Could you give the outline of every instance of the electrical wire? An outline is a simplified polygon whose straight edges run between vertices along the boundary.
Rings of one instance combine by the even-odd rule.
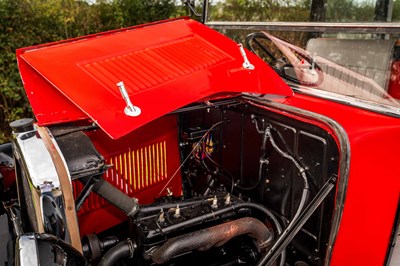
[[[257,266],[261,266],[267,263],[266,265],[271,265],[274,261],[268,261],[270,255],[276,248],[281,241],[281,239],[284,239],[289,231],[294,225],[304,208],[309,194],[309,186],[307,176],[305,170],[301,165],[294,157],[289,154],[284,152],[276,143],[272,135],[271,130],[272,126],[270,124],[265,128],[264,133],[267,137],[275,151],[277,152],[283,157],[293,162],[293,163],[299,171],[302,177],[303,181],[303,190],[299,205],[296,212],[288,226],[279,237],[277,241],[273,245],[267,254],[262,257],[257,264]],[[257,130],[259,131],[257,122],[255,119]],[[280,265],[284,265],[282,264],[283,260],[281,255],[281,260]]]
[[[157,197],[160,197],[163,192],[168,186],[177,174],[179,171],[190,157],[192,154],[199,146],[211,130],[225,122],[226,121],[220,121],[211,126],[203,135],[201,138],[192,149],[190,153],[187,156],[182,162],[168,181],[163,188],[162,188]]]
[[[231,188],[230,193],[232,194],[234,190],[235,185],[234,180],[233,174],[229,171],[225,169],[218,163],[209,156],[211,155],[206,154],[206,158],[210,160],[217,168],[218,172],[219,173],[224,176],[226,176],[224,172],[226,172],[228,176],[227,177],[231,182]]]
[[[249,191],[254,189],[257,188],[262,180],[262,176],[263,170],[265,165],[268,164],[268,160],[264,157],[266,157],[266,146],[267,140],[268,138],[266,134],[264,134],[261,149],[262,153],[259,162],[259,168],[258,179],[256,183],[250,187],[245,187],[238,185],[240,184],[235,184],[236,187],[242,190],[244,190]]]
[[[273,127],[269,125],[265,130],[265,133],[264,133],[268,138],[273,148],[283,157],[293,162],[293,163],[299,171],[303,179],[304,187],[302,188],[309,190],[309,186],[307,177],[305,172],[305,168],[303,168],[297,160],[291,155],[282,151],[279,147],[275,142],[271,132],[271,127]]]
[[[294,158],[293,152],[292,152],[287,143],[283,137],[281,133],[281,132],[271,125],[268,126],[270,126],[271,134],[272,136],[272,130],[278,136],[286,151],[286,153]],[[315,187],[317,187],[317,185],[314,180],[310,174],[309,172],[308,174],[308,178],[307,179],[309,183],[309,187],[311,185]],[[278,144],[277,146],[279,147]]]

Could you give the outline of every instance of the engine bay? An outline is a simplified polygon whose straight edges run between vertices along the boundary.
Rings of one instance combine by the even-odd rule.
[[[65,160],[71,178],[84,260],[94,265],[236,265],[323,265],[330,244],[336,185],[340,162],[340,153],[334,134],[325,123],[311,117],[270,108],[245,98],[230,98],[221,100],[190,105],[158,119],[117,140],[113,140],[93,124],[74,124],[51,126],[49,130]],[[20,148],[31,138],[41,138],[36,135],[25,133],[35,131],[31,129],[20,130],[16,147],[16,164],[21,170],[17,171],[18,194],[21,204],[11,207],[21,218],[22,232],[38,231],[38,219],[32,219],[30,214],[35,213],[43,218],[43,234],[53,235],[63,243],[71,242],[71,231],[66,220],[67,208],[60,195],[48,190],[38,192],[43,214],[37,214],[35,207],[35,197],[24,180],[30,180],[24,150]]]

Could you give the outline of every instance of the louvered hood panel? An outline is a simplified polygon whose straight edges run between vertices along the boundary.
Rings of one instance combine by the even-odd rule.
[[[48,125],[90,118],[96,123],[111,137],[116,139],[157,118],[176,109],[215,94],[246,92],[265,94],[269,93],[285,95],[291,95],[292,91],[276,74],[273,70],[260,59],[248,51],[247,58],[255,67],[254,71],[243,68],[244,59],[236,43],[215,31],[193,20],[184,18],[155,23],[44,45],[20,49],[17,51],[19,67],[26,91],[39,125]],[[133,116],[126,116],[127,96],[135,107],[130,109],[136,111]],[[125,100],[117,84],[124,83],[126,89]]]

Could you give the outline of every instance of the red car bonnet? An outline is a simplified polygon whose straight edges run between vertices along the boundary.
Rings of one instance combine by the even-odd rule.
[[[85,119],[91,119],[113,139],[118,138],[155,119],[176,109],[214,94],[247,92],[265,94],[292,95],[292,91],[270,67],[254,54],[246,51],[247,58],[256,69],[252,70],[243,67],[244,59],[237,43],[196,21],[186,18],[180,18],[134,27],[43,45],[19,49],[17,52],[19,68],[26,92],[39,125],[49,125]],[[127,105],[117,84],[122,81],[125,85],[126,90],[133,105],[140,108],[141,112],[139,116],[127,116],[123,111]]]

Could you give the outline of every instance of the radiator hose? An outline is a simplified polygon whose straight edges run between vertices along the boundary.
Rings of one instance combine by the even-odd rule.
[[[119,243],[112,248],[108,251],[106,253],[101,259],[101,260],[98,265],[99,266],[110,266],[114,265],[117,261],[123,258],[132,258],[136,249],[136,244],[132,241],[128,239]]]
[[[94,192],[124,212],[127,216],[132,217],[139,211],[139,206],[137,198],[132,198],[127,195],[102,178],[103,177],[98,177],[92,189]],[[84,184],[90,182],[90,177],[85,177],[78,179]]]

